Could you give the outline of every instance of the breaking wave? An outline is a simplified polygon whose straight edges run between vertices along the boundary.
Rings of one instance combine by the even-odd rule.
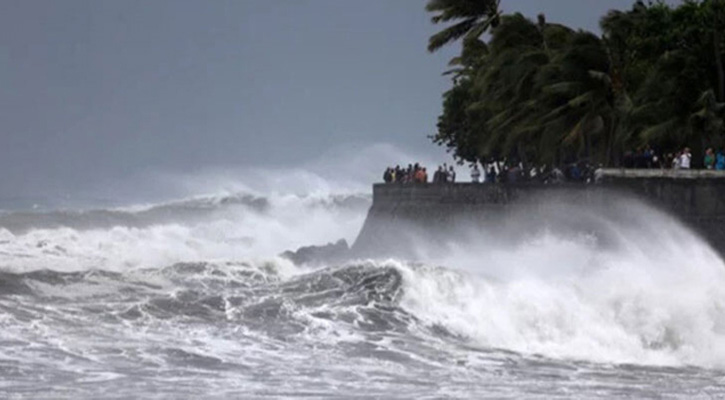
[[[202,197],[150,206],[103,210],[8,213],[0,217],[0,366],[7,379],[32,386],[28,376],[55,376],[68,380],[67,397],[98,395],[91,387],[78,384],[81,380],[123,382],[114,391],[133,397],[132,382],[146,376],[211,371],[200,393],[231,394],[236,389],[283,396],[325,382],[345,382],[352,377],[389,375],[390,380],[371,389],[379,395],[404,388],[407,394],[426,394],[425,376],[447,376],[455,383],[464,373],[538,386],[543,376],[519,376],[510,371],[544,363],[546,370],[563,379],[569,374],[591,374],[591,392],[576,387],[583,395],[601,392],[602,381],[615,386],[624,365],[677,367],[680,378],[707,373],[698,368],[722,368],[725,357],[725,266],[716,251],[679,222],[642,205],[624,204],[618,218],[589,212],[592,222],[605,227],[611,238],[605,244],[581,222],[576,230],[559,231],[548,225],[516,240],[495,240],[498,231],[462,231],[449,237],[446,251],[435,254],[420,252],[417,261],[373,258],[317,267],[297,266],[276,255],[285,250],[345,238],[352,243],[371,203],[368,195],[318,196],[236,194]],[[276,391],[266,392],[279,372],[289,380]],[[363,387],[353,386],[314,393],[355,393]],[[452,384],[437,394],[456,397],[456,386]],[[506,389],[491,387],[489,394],[507,395]],[[178,393],[188,395],[197,389],[185,387]],[[661,369],[650,374],[669,374],[671,370]],[[655,390],[643,381],[640,390]]]
[[[6,270],[23,272],[38,269],[65,271],[96,269],[120,271],[131,268],[158,267],[186,261],[233,260],[272,257],[287,249],[344,238],[350,241],[354,239],[370,204],[369,195],[298,196],[289,194],[264,197],[244,194],[209,196],[148,206],[139,206],[122,209],[105,209],[81,211],[62,210],[43,212],[14,212],[0,216],[0,265]]]

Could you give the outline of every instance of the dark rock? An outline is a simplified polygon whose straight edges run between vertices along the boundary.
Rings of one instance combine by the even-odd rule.
[[[321,246],[308,246],[299,248],[297,251],[286,251],[279,256],[290,260],[297,265],[308,264],[321,264],[341,261],[349,257],[350,247],[345,239],[341,239],[335,243],[331,243]]]

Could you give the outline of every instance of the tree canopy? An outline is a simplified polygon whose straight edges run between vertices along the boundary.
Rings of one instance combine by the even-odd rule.
[[[601,19],[602,36],[548,22],[542,14],[535,22],[519,14],[500,14],[497,1],[455,0],[431,0],[426,8],[435,14],[433,23],[454,23],[429,39],[429,50],[433,51],[450,42],[461,40],[461,54],[451,61],[452,88],[443,95],[443,112],[439,119],[433,141],[448,148],[458,160],[472,162],[508,158],[532,165],[558,165],[583,159],[606,165],[619,165],[626,150],[649,145],[665,153],[688,145],[700,153],[706,146],[725,146],[723,123],[725,116],[725,72],[722,61],[725,56],[725,0],[686,1],[675,8],[662,2],[636,2],[629,11],[611,11]]]

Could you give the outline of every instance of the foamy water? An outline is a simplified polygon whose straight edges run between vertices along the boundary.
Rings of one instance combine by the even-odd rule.
[[[328,193],[311,194],[229,193],[159,204],[108,210],[10,213],[0,216],[0,391],[3,398],[260,398],[264,397],[423,398],[716,398],[725,396],[725,265],[715,250],[678,222],[643,205],[623,200],[622,206],[601,214],[587,210],[573,210],[606,233],[607,239],[590,230],[560,232],[552,225],[533,230],[519,240],[496,241],[496,231],[462,229],[459,235],[449,236],[447,251],[426,255],[424,243],[415,262],[403,259],[369,259],[316,267],[297,266],[277,256],[281,251],[346,238],[351,244],[362,224],[371,200],[367,193]]]

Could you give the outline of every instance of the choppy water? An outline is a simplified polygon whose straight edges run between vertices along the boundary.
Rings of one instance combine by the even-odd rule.
[[[353,241],[371,201],[365,196],[232,196],[202,198],[142,208],[79,212],[5,213],[0,220],[0,327],[0,397],[44,399],[149,398],[278,398],[282,397],[383,398],[725,398],[725,266],[715,251],[685,228],[660,213],[643,209],[638,220],[608,227],[618,236],[617,243],[601,246],[590,232],[561,235],[549,229],[518,243],[492,245],[468,237],[463,246],[452,236],[449,253],[406,260],[352,260],[344,264],[315,267],[295,266],[275,255],[287,249],[344,238]]]

